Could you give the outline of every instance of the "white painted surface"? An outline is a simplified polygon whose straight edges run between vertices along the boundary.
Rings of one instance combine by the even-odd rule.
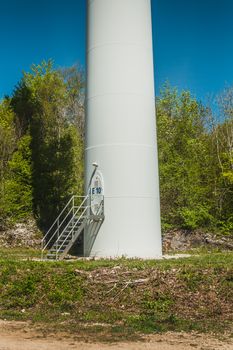
[[[161,240],[158,175],[155,123],[155,117],[151,17],[151,5],[149,0],[90,0],[88,7],[87,71],[87,97],[86,102],[87,112],[86,135],[86,184],[88,184],[93,170],[92,163],[97,161],[104,180],[105,202],[105,219],[97,235],[91,227],[85,234],[85,255],[104,257],[115,257],[120,256],[150,258],[161,256]]]
[[[90,191],[90,200],[91,214],[95,215],[99,215],[98,214],[101,209],[101,204],[103,200],[104,196],[104,184],[103,177],[100,171],[97,170],[94,175],[91,182]]]

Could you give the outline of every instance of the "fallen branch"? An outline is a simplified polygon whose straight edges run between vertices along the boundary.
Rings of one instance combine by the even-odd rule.
[[[118,284],[128,284],[128,285],[132,284],[136,284],[145,283],[149,281],[149,278],[145,278],[145,279],[132,280],[126,281],[122,281],[118,279],[107,281],[99,280],[101,281],[95,281],[94,279],[93,283],[98,284],[113,284],[111,283]]]
[[[131,281],[131,280],[126,282],[124,287],[115,295],[114,300],[120,295],[121,295],[124,290],[130,285],[139,284],[144,283],[149,281],[149,278],[145,278],[147,279],[140,279]]]

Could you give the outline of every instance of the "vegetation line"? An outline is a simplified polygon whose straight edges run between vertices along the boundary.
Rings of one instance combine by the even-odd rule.
[[[0,103],[0,229],[21,221],[34,217],[39,227],[44,233],[54,220],[72,194],[83,195],[84,123],[84,74],[80,68],[74,67],[56,70],[51,60],[32,67],[30,72],[25,72],[12,95],[4,98]],[[156,104],[159,162],[162,227],[164,231],[179,228],[191,230],[199,229],[229,235],[233,232],[233,120],[233,88],[228,88],[218,97],[219,113],[217,118],[212,111],[194,98],[188,91],[179,92],[166,83],[156,100]]]

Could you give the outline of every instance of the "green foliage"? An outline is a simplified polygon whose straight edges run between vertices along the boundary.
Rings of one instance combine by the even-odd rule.
[[[3,100],[0,104],[0,226],[4,224],[5,220],[5,208],[4,210],[5,202],[5,191],[6,191],[5,187],[6,181],[9,175],[9,166],[8,162],[11,157],[15,147],[16,141],[16,135],[14,123],[14,118],[15,116],[10,106],[9,101]]]
[[[172,316],[172,306],[174,302],[171,295],[167,295],[158,293],[158,295],[151,295],[147,292],[146,292],[142,303],[144,308],[144,313],[148,316],[152,316],[158,321],[164,321],[171,318]]]
[[[219,220],[218,224],[220,227],[221,232],[225,235],[232,235],[233,233],[233,216],[229,216],[226,220],[220,221]]]
[[[209,209],[206,205],[206,207],[201,205],[197,204],[195,208],[194,209],[190,209],[185,207],[178,210],[178,214],[181,220],[181,227],[185,229],[194,230],[200,227],[209,227],[214,223],[214,219],[212,215],[210,214]]]
[[[14,221],[20,220],[31,216],[32,210],[32,175],[31,152],[30,145],[31,141],[31,137],[29,135],[25,135],[19,140],[17,146],[17,150],[13,154],[11,160],[8,162],[9,166],[10,176],[6,179],[5,184],[5,188],[4,205],[3,209],[5,213],[9,220]]]
[[[32,196],[31,175],[32,171],[31,166],[31,152],[30,145],[31,139],[28,134],[17,140],[14,120],[15,122],[15,115],[12,110],[8,101],[4,101],[1,106],[0,110],[1,119],[0,124],[2,128],[1,130],[3,138],[1,140],[1,155],[2,159],[1,166],[2,171],[1,176],[1,188],[0,211],[2,220],[13,222],[24,218],[31,215],[32,209]]]
[[[215,207],[213,211],[214,215],[218,220],[218,226],[220,227],[221,231],[227,234],[233,233],[232,226],[233,191],[233,151],[232,147],[233,143],[233,88],[231,87],[224,90],[222,94],[218,98],[220,114],[217,119],[213,118],[212,122],[211,135],[212,148],[211,150],[214,156],[212,171],[212,177],[214,185],[213,187],[214,199],[214,203]]]
[[[16,88],[11,99],[3,102],[0,106],[0,148],[1,191],[0,208],[0,216],[4,222],[14,222],[33,215],[37,218],[39,226],[46,230],[72,194],[83,194],[83,150],[82,123],[78,122],[84,117],[80,113],[83,101],[83,78],[81,73],[74,67],[63,72],[54,69],[52,60],[37,65],[33,65],[30,72],[25,72],[22,79]]]
[[[226,233],[232,232],[231,221],[233,202],[233,175],[232,134],[233,127],[232,120],[233,100],[232,95],[225,91],[225,97],[221,101],[225,115],[223,123],[214,124],[210,110],[205,108],[191,96],[189,92],[184,91],[180,94],[166,83],[156,103],[157,113],[159,160],[162,224],[163,230],[168,230],[172,227],[194,230],[198,228],[220,230]]]
[[[201,104],[191,97],[189,92],[183,92],[179,96],[176,90],[166,84],[157,101],[158,144],[159,150],[160,178],[161,200],[161,207],[164,225],[172,225],[192,229],[199,227],[209,226],[213,219],[209,211],[210,207],[209,198],[210,189],[208,185],[209,171],[209,158],[207,141],[208,137],[205,127],[205,121],[206,111]]]
[[[32,67],[32,73],[28,73],[24,75],[24,80],[27,87],[31,92],[31,103],[33,106],[33,113],[31,117],[30,130],[32,141],[33,179],[33,192],[34,212],[42,228],[47,228],[58,214],[71,194],[81,194],[83,181],[83,147],[81,138],[76,127],[69,122],[66,117],[66,110],[68,107],[68,91],[65,83],[61,75],[53,69],[51,61],[47,63],[43,62],[42,65]]]
[[[75,66],[56,70],[52,60],[32,66],[30,71],[25,73],[15,89],[12,97],[0,102],[0,226],[29,218],[32,214],[45,232],[72,194],[83,194],[84,152],[84,90],[85,84],[83,70]],[[179,93],[166,82],[156,102],[162,222],[163,231],[176,227],[191,230],[199,228],[217,230],[228,235],[233,233],[232,215],[233,201],[233,155],[232,151],[233,137],[233,88],[226,89],[219,98],[221,117],[215,122],[210,110],[206,108],[186,91]]]

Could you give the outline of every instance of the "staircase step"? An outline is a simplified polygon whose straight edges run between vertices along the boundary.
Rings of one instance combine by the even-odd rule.
[[[67,247],[61,247],[63,248],[58,248],[58,250],[57,250],[54,249],[49,251],[49,253],[54,254],[56,254],[57,251],[59,252],[65,249]]]
[[[58,245],[57,248],[57,249],[54,248],[54,250],[56,250],[62,248],[67,247],[68,246],[70,242],[67,243]]]
[[[67,241],[65,242],[60,242],[57,247],[59,247],[57,248],[65,246],[70,245],[68,244],[72,241]]]
[[[49,260],[55,260],[62,255],[64,255],[65,256],[70,247],[74,244],[80,233],[82,232],[81,227],[84,228],[84,225],[88,218],[88,214],[83,210],[87,208],[85,206],[77,213],[76,217],[72,218],[72,216],[67,217],[64,221],[60,228],[60,233],[55,237],[55,241],[48,253],[46,257]],[[80,219],[80,217],[84,212],[86,215],[81,217]],[[75,210],[76,212],[76,208],[72,208]]]
[[[66,246],[64,246],[60,247],[62,248],[58,247],[59,251],[64,250],[65,250],[68,245]],[[50,252],[52,253],[56,253],[57,249],[51,249]]]
[[[72,237],[66,236],[62,238],[61,236],[59,239],[59,241],[63,241],[62,242],[66,240],[68,240]]]
[[[47,256],[52,257],[57,255],[55,254],[54,254],[50,252],[50,253],[47,254]]]

